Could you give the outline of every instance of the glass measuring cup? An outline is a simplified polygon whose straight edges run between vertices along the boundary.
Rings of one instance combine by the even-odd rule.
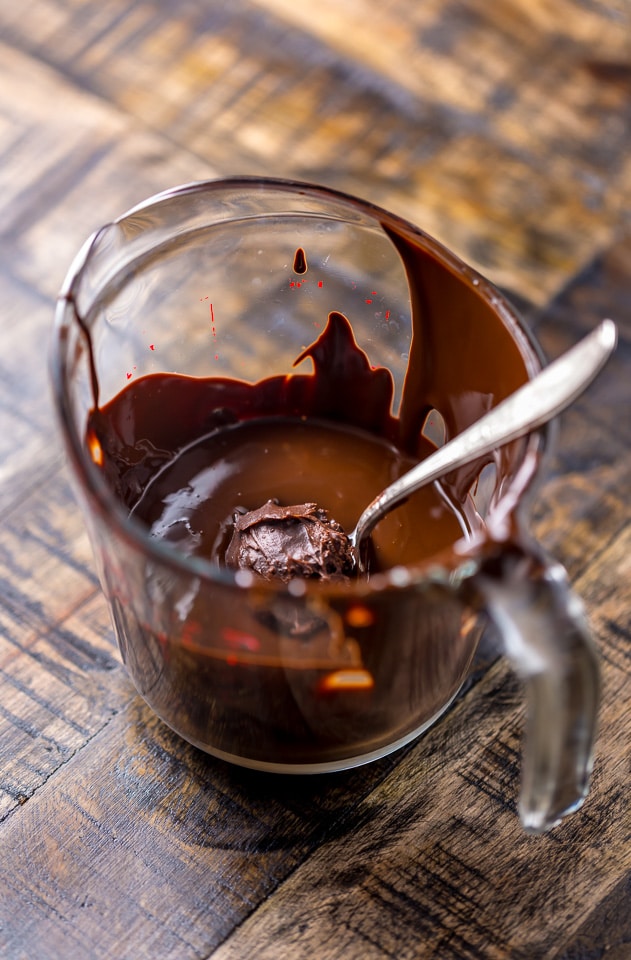
[[[429,499],[403,507],[374,532],[380,568],[368,579],[345,583],[267,582],[154,535],[131,508],[143,482],[167,461],[160,458],[174,397],[158,390],[140,427],[140,393],[128,393],[131,433],[121,424],[114,453],[93,430],[95,417],[125,391],[166,373],[213,384],[207,409],[196,399],[179,418],[172,452],[239,422],[245,408],[217,402],[216,383],[246,384],[256,397],[247,419],[270,413],[283,427],[285,411],[278,399],[263,410],[256,384],[290,384],[292,417],[325,424],[337,458],[354,446],[357,431],[401,444],[412,459],[463,429],[542,368],[539,351],[512,308],[494,287],[432,239],[395,216],[354,198],[311,185],[245,178],[185,185],[144,202],[90,238],[71,267],[58,303],[52,359],[54,393],[73,476],[125,664],[140,694],[171,727],[198,747],[227,760],[263,770],[300,773],[342,769],[382,756],[418,736],[445,711],[464,682],[486,621],[495,622],[505,653],[525,681],[529,707],[519,812],[526,829],[545,830],[580,804],[587,790],[598,696],[598,666],[582,611],[559,565],[550,561],[527,533],[527,504],[550,435],[547,427],[500,450],[493,459],[458,472],[427,493]],[[340,497],[335,516],[350,530],[365,504],[360,457],[355,496]],[[329,456],[302,499],[325,501],[336,466]],[[323,387],[312,400],[313,374],[293,365],[300,358],[321,373]],[[360,395],[350,396],[344,377],[362,365]],[[301,491],[300,461],[293,460],[286,495]],[[124,476],[111,467],[123,447],[128,469]],[[337,370],[339,353],[350,350],[355,364]]]

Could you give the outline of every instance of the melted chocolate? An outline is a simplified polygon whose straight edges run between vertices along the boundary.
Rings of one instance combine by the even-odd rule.
[[[393,381],[387,368],[374,368],[356,342],[348,319],[333,311],[324,332],[295,359],[294,367],[310,356],[314,373],[273,376],[253,384],[226,378],[193,378],[176,374],[151,374],[131,383],[105,406],[92,412],[88,425],[88,445],[97,447],[103,471],[120,500],[152,529],[152,535],[166,537],[188,554],[199,554],[223,564],[227,557],[215,548],[218,541],[225,550],[226,519],[238,508],[256,509],[272,498],[285,504],[314,502],[334,515],[348,532],[354,527],[362,510],[382,489],[434,449],[421,432],[426,418],[434,408],[442,414],[447,438],[461,431],[526,379],[524,361],[507,329],[497,320],[489,324],[490,307],[481,297],[472,296],[469,303],[455,297],[462,285],[440,284],[425,251],[402,245],[408,275],[422,282],[412,289],[414,325],[411,354],[398,418],[392,417]],[[443,484],[449,502],[464,515],[458,518],[433,487],[423,489],[379,525],[375,533],[372,572],[395,565],[417,563],[436,554],[448,565],[445,554],[477,518],[467,499],[468,489],[488,458],[453,473]],[[498,455],[501,479],[505,481],[519,464],[523,441],[505,447]],[[228,491],[207,484],[213,465],[222,465],[222,476],[228,477]],[[193,518],[186,492],[199,475],[196,514]],[[288,488],[287,449],[294,444],[290,476],[302,479]],[[460,327],[464,327],[462,352],[452,348]],[[256,435],[235,428],[253,422]],[[378,455],[368,449],[375,443],[383,445]],[[461,322],[463,309],[468,310],[468,324]],[[174,500],[181,515],[174,518]],[[169,505],[160,521],[162,505]],[[323,458],[322,449],[334,450]]]
[[[203,556],[218,564],[225,564],[236,511],[255,509],[270,499],[278,499],[283,506],[314,501],[348,531],[353,530],[363,506],[371,501],[382,489],[416,463],[416,457],[406,456],[394,445],[362,429],[317,418],[270,416],[258,417],[213,430],[168,458],[133,506],[133,515],[145,524],[153,537],[170,540],[181,552]],[[446,551],[463,533],[457,513],[451,509],[433,486],[427,486],[382,521],[373,534],[370,569],[373,573],[400,564],[412,564]],[[131,469],[124,460],[126,489],[135,490],[136,480],[150,469],[145,462],[137,460]],[[431,444],[423,439],[423,456],[432,450]],[[157,451],[152,445],[149,466],[155,462]]]
[[[433,408],[440,412],[445,423],[445,440],[455,436],[512,393],[528,379],[528,368],[534,359],[532,350],[519,330],[510,331],[492,303],[479,292],[479,278],[463,275],[460,263],[447,267],[427,250],[424,245],[384,224],[384,228],[399,252],[406,270],[412,303],[413,336],[400,411],[398,443],[405,449],[410,449],[427,412]],[[464,503],[469,488],[484,465],[494,459],[490,456],[460,469],[448,485],[457,502]],[[502,448],[498,455],[498,472],[504,481],[514,474],[523,459],[524,441],[517,441]]]
[[[421,430],[433,409],[442,414],[448,439],[525,382],[535,360],[527,344],[512,335],[495,308],[457,264],[442,262],[424,237],[384,222],[384,226],[405,264],[411,292],[413,334],[408,368],[397,417],[392,414],[393,382],[388,369],[372,367],[344,315],[332,311],[325,331],[294,362],[311,357],[313,373],[283,373],[252,384],[228,378],[195,378],[169,373],[152,374],[133,381],[105,405],[98,405],[98,384],[93,376],[94,404],[87,426],[87,445],[117,497],[155,537],[171,540],[183,553],[201,555],[219,564],[232,559],[233,514],[244,508],[255,511],[272,497],[285,506],[315,502],[349,531],[373,496],[434,449]],[[182,582],[190,592],[193,576],[162,580],[151,565],[129,560],[136,590],[147,591],[149,610],[144,616],[113,593],[112,604],[124,658],[141,693],[173,727],[198,745],[255,763],[327,763],[362,756],[404,738],[435,716],[460,686],[474,652],[477,635],[449,587],[429,581],[419,590],[388,589],[361,596],[344,584],[332,583],[326,603],[287,591],[271,598],[256,585],[245,594],[240,588],[200,581],[192,592],[165,594]],[[462,562],[452,547],[462,536],[469,488],[482,463],[450,475],[441,493],[433,486],[421,490],[378,525],[373,535],[375,571],[439,560],[447,568]],[[522,442],[505,446],[497,460],[499,487],[525,471]],[[299,247],[293,270],[306,269],[306,257]]]
[[[397,438],[397,422],[390,414],[393,391],[392,377],[386,368],[372,369],[364,352],[357,346],[348,319],[334,311],[323,334],[296,358],[294,367],[310,356],[314,366],[314,374],[279,375],[253,384],[225,378],[199,379],[176,374],[151,374],[131,383],[105,406],[92,412],[88,424],[88,444],[97,440],[103,455],[103,470],[117,496],[131,509],[135,505],[154,476],[188,445],[240,423],[278,417],[325,421],[361,430],[394,443]],[[287,471],[280,459],[276,467],[281,479]],[[277,495],[272,489],[262,502]],[[302,500],[312,501],[307,490]]]

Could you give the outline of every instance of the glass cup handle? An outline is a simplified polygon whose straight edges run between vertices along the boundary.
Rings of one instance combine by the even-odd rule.
[[[513,545],[485,558],[469,583],[478,606],[482,606],[498,630],[502,650],[526,685],[527,717],[522,760],[522,777],[519,807],[520,820],[528,832],[541,833],[558,824],[562,818],[580,807],[588,792],[600,689],[598,659],[581,601],[570,589],[565,569],[558,563],[547,558],[537,544]]]

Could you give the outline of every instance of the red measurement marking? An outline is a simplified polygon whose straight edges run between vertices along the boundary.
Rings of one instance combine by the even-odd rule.
[[[127,380],[128,380],[132,377],[132,373],[131,372],[127,372],[126,375]]]
[[[149,347],[150,350],[153,351],[155,350],[155,344],[150,344]]]
[[[319,281],[318,282],[318,287],[321,288],[323,287],[323,281],[321,280]]]
[[[211,328],[213,339],[215,342],[217,339],[213,304],[211,301],[210,306]],[[215,354],[213,359],[218,360],[218,354]]]
[[[368,304],[372,304],[373,300],[369,298],[367,298],[366,300],[365,298],[365,303]]]
[[[391,313],[390,310],[386,310],[385,316],[385,320],[388,321],[390,318]]]
[[[260,642],[258,638],[252,635],[245,633],[233,628],[223,628],[222,633],[223,638],[232,648],[247,650],[251,652],[257,652],[260,648]]]

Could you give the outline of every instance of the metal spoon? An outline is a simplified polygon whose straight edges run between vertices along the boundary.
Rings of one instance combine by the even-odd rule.
[[[616,346],[617,332],[614,322],[605,318],[595,330],[473,424],[390,485],[366,507],[349,537],[361,569],[361,544],[383,517],[415,491],[445,475],[455,468],[465,465],[505,444],[526,434],[547,422],[573,402],[587,387],[603,367]]]

